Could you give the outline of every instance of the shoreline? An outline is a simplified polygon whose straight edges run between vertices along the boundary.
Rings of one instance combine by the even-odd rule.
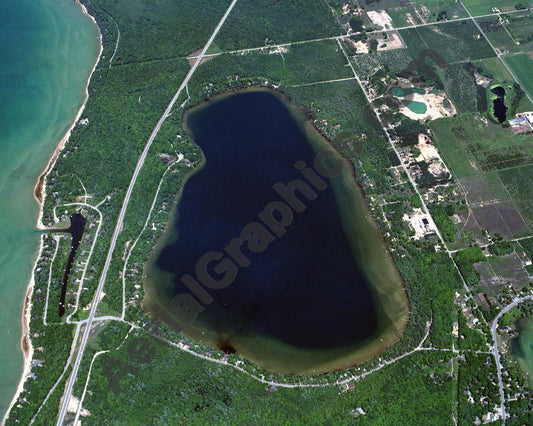
[[[33,191],[34,198],[39,205],[39,212],[36,225],[36,229],[43,230],[47,229],[42,223],[44,204],[46,193],[45,188],[48,175],[55,164],[59,155],[65,147],[73,130],[80,118],[86,106],[89,96],[88,88],[92,77],[96,68],[100,61],[103,50],[102,37],[101,31],[94,17],[88,13],[87,8],[78,0],[74,0],[80,7],[83,14],[91,20],[97,29],[99,42],[99,51],[98,56],[90,73],[85,86],[85,98],[74,119],[71,126],[58,143],[44,169],[39,176]],[[24,298],[21,320],[22,322],[22,334],[20,344],[23,356],[23,370],[19,384],[6,413],[5,413],[1,423],[3,425],[23,390],[26,381],[30,373],[34,350],[31,340],[30,333],[30,328],[31,310],[32,306],[31,299],[35,284],[35,278],[34,274],[37,267],[38,262],[42,255],[43,245],[43,235],[40,239],[38,252],[32,267],[31,275]]]

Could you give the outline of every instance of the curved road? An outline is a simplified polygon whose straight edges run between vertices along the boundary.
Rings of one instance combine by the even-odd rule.
[[[502,371],[497,344],[496,336],[498,325],[498,321],[503,315],[522,302],[526,300],[533,300],[533,295],[529,295],[515,299],[512,303],[503,308],[500,312],[495,318],[491,327],[491,331],[493,340],[493,352],[495,359],[497,370],[498,382],[499,386],[501,403],[502,413],[502,425],[504,426],[506,418],[505,405],[505,398],[502,377]]]
[[[104,267],[94,296],[92,306],[90,312],[82,338],[76,359],[73,365],[73,369],[63,396],[63,399],[57,422],[58,426],[62,426],[66,414],[72,391],[87,342],[98,303],[106,278],[118,237],[122,229],[125,216],[132,192],[139,174],[142,168],[149,150],[162,125],[168,116],[181,93],[186,87],[189,81],[198,67],[214,39],[238,0],[233,0],[223,16],[206,44],[177,91],[153,130],[138,161],[124,199],[110,244]]]

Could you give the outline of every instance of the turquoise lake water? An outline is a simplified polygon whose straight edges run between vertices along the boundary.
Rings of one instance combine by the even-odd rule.
[[[517,328],[519,335],[517,338],[513,340],[511,346],[512,352],[517,359],[522,369],[528,376],[529,387],[533,388],[533,318],[525,318],[518,321]]]
[[[427,112],[427,107],[425,103],[416,101],[406,100],[402,100],[402,103],[406,106],[412,111],[417,114],[423,114]],[[401,88],[397,87],[392,89],[391,93],[395,96],[401,98],[409,95],[413,93],[424,94],[426,90],[415,88],[416,87],[408,88]]]
[[[409,94],[413,93],[424,94],[426,90],[415,88],[416,87],[402,89],[402,88],[397,87],[392,89],[392,93],[394,96],[401,97],[407,96]]]
[[[427,111],[427,107],[425,103],[414,101],[403,101],[404,104],[412,111],[417,114],[423,114]]]
[[[58,142],[69,128],[84,99],[86,83],[98,54],[99,47],[98,30],[91,20],[83,15],[80,6],[71,0],[3,0],[0,4],[0,44],[2,48],[2,65],[0,69],[0,203],[1,207],[0,224],[0,343],[0,416],[4,415],[16,389],[22,372],[23,360],[20,348],[22,303],[38,248],[39,238],[36,228],[38,205],[33,197],[33,188]]]

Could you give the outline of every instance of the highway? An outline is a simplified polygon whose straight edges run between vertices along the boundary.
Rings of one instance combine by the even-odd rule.
[[[100,277],[84,332],[80,344],[76,359],[72,367],[72,372],[65,390],[58,418],[57,425],[61,426],[64,422],[67,409],[72,393],[72,389],[75,382],[89,336],[91,328],[103,288],[106,280],[107,272],[111,263],[114,251],[118,237],[122,229],[125,216],[132,192],[139,174],[143,166],[149,150],[159,131],[162,125],[170,113],[180,95],[187,85],[228,16],[238,0],[233,0],[223,16],[200,54],[191,68],[150,135],[142,153],[138,160],[124,199],[111,240],[105,263]]]

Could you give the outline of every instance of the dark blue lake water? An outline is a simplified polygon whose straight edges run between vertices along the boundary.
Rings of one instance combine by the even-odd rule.
[[[194,321],[231,338],[237,337],[242,332],[264,335],[291,345],[304,348],[324,348],[348,345],[371,338],[377,331],[378,324],[374,301],[367,282],[353,255],[340,218],[337,202],[331,183],[326,180],[328,187],[313,200],[298,196],[307,207],[302,213],[294,213],[294,218],[285,235],[275,239],[263,252],[253,253],[243,247],[243,253],[251,262],[247,268],[240,267],[235,281],[223,290],[207,290],[214,300]],[[186,124],[206,158],[205,167],[186,182],[178,207],[177,240],[163,249],[157,260],[157,268],[176,274],[172,287],[165,292],[168,300],[178,293],[192,293],[179,279],[184,273],[195,275],[195,265],[200,257],[210,251],[221,251],[251,222],[261,222],[257,216],[269,202],[282,200],[272,187],[277,181],[285,184],[303,177],[293,165],[300,160],[312,166],[315,155],[312,146],[285,105],[273,94],[263,91],[252,91],[226,97],[190,112],[186,118]]]

